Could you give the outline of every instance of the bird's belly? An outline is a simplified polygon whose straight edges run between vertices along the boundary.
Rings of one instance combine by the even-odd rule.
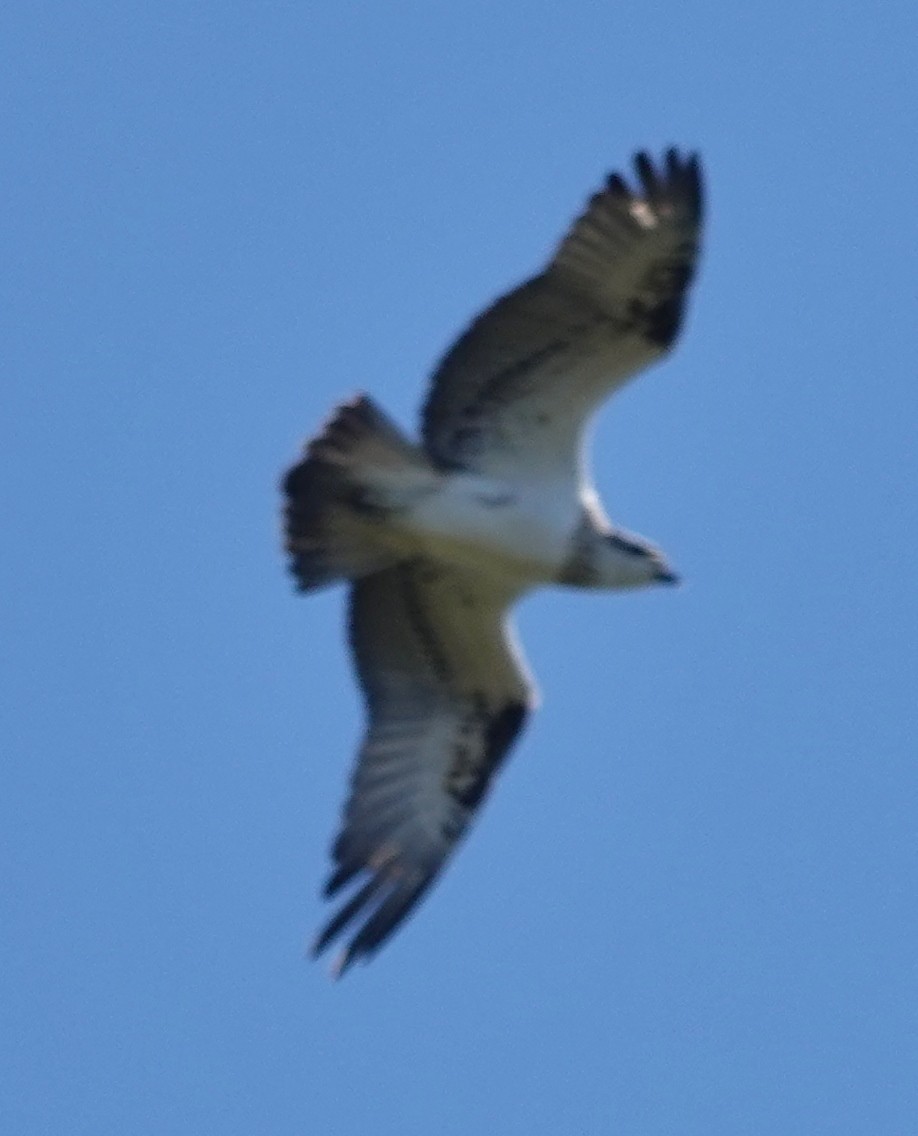
[[[553,580],[567,557],[573,532],[579,517],[578,503],[573,495],[559,494],[543,488],[509,486],[472,476],[460,476],[448,482],[442,491],[419,502],[406,521],[428,556],[482,571],[493,571],[514,575],[533,582]]]

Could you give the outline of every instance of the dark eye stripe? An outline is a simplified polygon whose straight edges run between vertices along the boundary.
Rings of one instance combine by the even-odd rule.
[[[651,555],[646,547],[636,544],[621,537],[616,535],[611,535],[608,539],[610,543],[622,551],[629,554],[642,557],[646,557]]]

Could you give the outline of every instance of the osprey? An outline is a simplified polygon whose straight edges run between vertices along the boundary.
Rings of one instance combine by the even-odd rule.
[[[369,718],[325,889],[328,898],[353,884],[355,891],[323,929],[313,948],[317,955],[352,924],[358,923],[337,965],[338,973],[380,947],[424,896],[464,835],[537,699],[508,615],[520,596],[541,584],[611,590],[677,582],[659,549],[609,523],[591,481],[583,443],[585,425],[604,398],[674,345],[699,250],[702,203],[700,160],[671,148],[656,165],[644,152],[636,154],[634,184],[613,173],[571,227],[542,272],[501,298],[476,319],[444,356],[433,376],[422,414],[420,443],[410,440],[364,393],[339,407],[284,479],[286,543],[298,589],[308,592],[340,580],[350,581],[349,638]]]

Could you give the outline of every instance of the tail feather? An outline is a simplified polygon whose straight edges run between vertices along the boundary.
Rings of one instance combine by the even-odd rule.
[[[300,590],[311,591],[345,578],[358,578],[386,566],[387,558],[367,540],[358,517],[353,516],[342,493],[343,486],[334,469],[308,457],[288,471],[283,486],[286,497],[285,518],[286,551],[290,554],[290,569]]]
[[[360,395],[352,400],[339,406],[320,434],[308,444],[307,453],[318,460],[342,469],[346,474],[362,482],[414,472],[427,463],[422,451],[406,439],[400,429],[366,395]]]
[[[384,524],[386,517],[398,511],[413,496],[435,483],[437,475],[420,449],[408,441],[394,423],[365,396],[361,396],[339,407],[318,436],[308,443],[304,459],[289,470],[284,479],[286,548],[290,555],[290,569],[301,591],[314,590],[343,578],[356,579],[388,567],[404,555],[392,538],[391,527]]]

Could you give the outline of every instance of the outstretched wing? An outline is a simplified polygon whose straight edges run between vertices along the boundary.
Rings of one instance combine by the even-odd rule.
[[[533,695],[506,624],[506,608],[513,597],[488,590],[478,579],[421,560],[392,567],[354,583],[351,595],[350,638],[370,719],[344,813],[343,827],[333,846],[335,869],[324,890],[329,897],[353,882],[357,890],[322,931],[314,947],[317,955],[354,920],[363,920],[338,962],[339,973],[360,957],[370,955],[390,936],[430,887],[466,829],[533,704]]]
[[[544,271],[505,296],[479,316],[445,355],[434,375],[423,415],[423,438],[428,451],[438,464],[506,477],[567,476],[576,470],[581,432],[586,419],[605,396],[670,348],[679,330],[687,291],[697,260],[702,214],[701,170],[695,154],[685,158],[671,148],[657,167],[643,152],[634,157],[638,188],[632,189],[619,174],[612,175],[562,241]]]

